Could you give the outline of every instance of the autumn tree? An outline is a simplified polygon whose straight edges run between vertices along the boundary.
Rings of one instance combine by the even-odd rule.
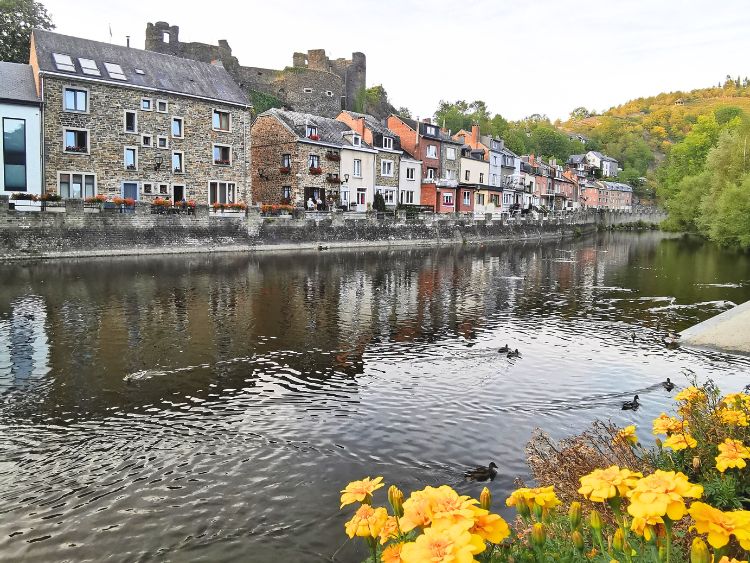
[[[54,25],[45,7],[39,2],[32,0],[0,0],[0,60],[21,63],[28,63],[31,32],[33,28],[54,29]]]

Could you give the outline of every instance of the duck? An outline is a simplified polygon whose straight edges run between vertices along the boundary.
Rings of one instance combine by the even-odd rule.
[[[636,337],[636,336],[635,332],[631,332],[631,339],[633,343],[635,343]]]
[[[512,351],[508,351],[507,356],[509,358],[515,358],[520,357],[521,354],[520,353],[518,349],[516,349]]]
[[[507,344],[498,349],[498,353],[506,353],[510,352],[510,349],[508,345]]]
[[[638,409],[640,405],[639,400],[639,396],[635,394],[633,401],[629,401],[623,402],[622,406],[622,410],[636,410]]]
[[[465,472],[464,476],[467,481],[482,481],[493,480],[497,474],[497,465],[491,461],[487,467],[477,467]]]
[[[671,348],[675,348],[679,347],[679,341],[680,337],[677,333],[670,331],[666,336],[662,336],[661,340],[665,345],[666,347]]]
[[[675,383],[671,382],[670,378],[667,378],[666,381],[662,382],[661,385],[668,391],[672,391],[675,387]]]

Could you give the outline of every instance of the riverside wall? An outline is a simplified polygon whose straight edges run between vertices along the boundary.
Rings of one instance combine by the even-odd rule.
[[[596,230],[641,222],[657,224],[666,217],[661,212],[581,212],[543,219],[476,218],[470,215],[399,214],[377,214],[309,213],[296,217],[264,217],[255,209],[239,213],[215,213],[206,207],[198,207],[193,214],[154,214],[149,204],[137,203],[134,209],[87,207],[81,201],[69,200],[43,210],[38,206],[17,204],[13,210],[7,199],[0,198],[0,260],[14,260],[95,256],[242,251],[291,251],[304,249],[400,246],[410,247],[455,244],[478,244],[516,240],[546,240],[587,234]]]

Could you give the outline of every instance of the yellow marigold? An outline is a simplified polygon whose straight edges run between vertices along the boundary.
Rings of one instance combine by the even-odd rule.
[[[347,534],[351,539],[355,536],[377,538],[380,534],[381,530],[387,519],[388,515],[386,509],[382,507],[375,508],[366,504],[362,504],[359,508],[351,520],[345,524],[345,529]]]
[[[397,537],[399,532],[399,522],[395,516],[388,516],[380,532],[380,543],[384,544],[391,539]]]
[[[729,557],[725,555],[717,562],[720,563],[748,563],[748,561],[746,560],[738,560],[734,558],[729,558]]]
[[[640,472],[633,472],[626,468],[619,468],[616,464],[606,469],[597,469],[587,475],[580,478],[581,486],[577,492],[593,502],[605,502],[609,499],[618,496],[624,497],[635,485],[642,476]]]
[[[473,525],[473,505],[478,504],[476,500],[466,496],[461,496],[449,486],[444,485],[437,488],[429,486],[422,490],[414,492],[403,504],[404,515],[400,521],[402,531],[407,532],[417,527],[425,527],[431,525],[439,525],[445,527],[460,523],[466,530]]]
[[[506,521],[499,515],[490,513],[486,510],[481,508],[473,507],[474,515],[474,525],[469,531],[473,534],[479,535],[483,540],[488,541],[494,544],[499,544],[510,535],[510,529]]]
[[[348,484],[345,489],[341,491],[341,508],[349,504],[356,502],[363,502],[370,499],[373,492],[385,485],[381,484],[383,477],[377,477],[371,480],[368,476],[360,481],[354,481]]]
[[[727,395],[721,399],[721,403],[725,405],[730,408],[743,409],[750,408],[750,395],[743,393],[734,393]]]
[[[720,408],[717,413],[720,421],[725,424],[732,426],[748,426],[748,419],[747,415],[744,411],[727,408]]]
[[[405,544],[406,543],[401,542],[390,545],[383,550],[381,554],[381,559],[382,563],[402,563],[401,552]]]
[[[419,491],[414,491],[410,496],[403,504],[404,515],[400,520],[402,531],[407,532],[417,527],[425,527],[430,525],[431,521],[430,498],[426,490],[432,487],[427,487],[427,489]]]
[[[682,450],[688,448],[696,448],[697,442],[690,434],[684,433],[675,433],[668,437],[664,442],[664,447],[668,447],[676,451]]]
[[[665,516],[673,520],[680,520],[686,512],[685,497],[699,498],[703,492],[703,487],[689,482],[687,476],[680,472],[656,470],[654,473],[639,480],[633,489],[626,494],[631,499],[627,510],[633,517],[646,519]]]
[[[737,468],[741,469],[747,466],[745,459],[750,459],[750,450],[744,446],[741,441],[727,438],[723,443],[718,445],[719,454],[716,458],[716,468],[722,473],[729,468]]]
[[[444,528],[426,528],[423,534],[419,535],[414,542],[404,544],[401,550],[401,560],[405,563],[462,563],[475,561],[473,556],[485,550],[486,545],[480,536],[471,533],[460,525]]]
[[[526,506],[533,504],[533,500],[534,496],[530,488],[519,488],[512,492],[510,496],[506,500],[506,506],[510,506],[528,505]]]
[[[691,386],[686,388],[677,394],[674,399],[678,402],[682,402],[682,401],[690,403],[704,400],[706,397],[704,390],[694,386]]]
[[[548,487],[526,488],[520,488],[514,491],[506,501],[506,506],[517,506],[522,503],[531,508],[535,504],[543,508],[552,508],[562,503],[555,494],[553,485]]]
[[[693,502],[688,512],[695,522],[694,529],[701,534],[707,534],[707,541],[713,547],[718,549],[726,545],[729,541],[731,535],[735,536],[745,550],[750,546],[750,511],[732,511],[724,512],[701,502]]]
[[[640,518],[637,517],[632,519],[631,526],[631,530],[636,534],[644,538],[645,541],[650,541],[656,534],[655,529],[656,525],[663,524],[663,519],[657,516],[656,517]]]
[[[614,439],[614,443],[626,443],[634,445],[638,443],[638,439],[636,433],[636,425],[629,425],[618,432]]]
[[[667,435],[674,432],[687,431],[687,425],[683,422],[674,418],[670,417],[665,413],[661,413],[659,417],[653,420],[652,433],[657,436],[663,434]]]

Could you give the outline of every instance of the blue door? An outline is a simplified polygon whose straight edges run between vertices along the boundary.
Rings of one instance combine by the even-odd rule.
[[[138,198],[138,184],[135,182],[123,182],[122,188],[123,198],[137,200]]]

